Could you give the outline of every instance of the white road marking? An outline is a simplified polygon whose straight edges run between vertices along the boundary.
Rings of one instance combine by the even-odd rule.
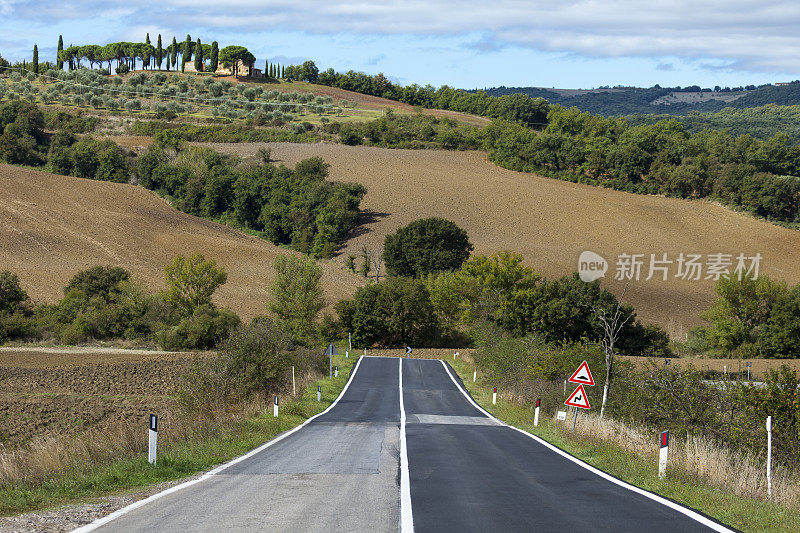
[[[175,486],[136,502],[74,530],[73,533],[83,533],[90,532],[136,509],[170,494],[204,481],[234,465],[257,454],[301,429],[316,418],[326,413],[334,407],[343,396],[349,387],[361,363],[361,358],[359,358],[345,386],[339,395],[329,407],[322,412],[309,418],[302,424],[280,435],[249,452],[215,468],[198,478]]]
[[[402,366],[403,358],[399,359],[399,394],[400,416],[400,529],[401,533],[411,533],[414,531],[412,507],[410,491],[410,479],[407,450],[406,435],[406,416],[404,407],[402,377]]]
[[[459,390],[472,405],[487,416],[508,427],[521,433],[569,460],[606,480],[675,510],[700,523],[718,532],[733,533],[732,530],[690,509],[650,492],[620,480],[586,463],[562,450],[537,436],[503,422],[492,415],[479,406],[455,379],[444,361],[440,360],[448,375]]]

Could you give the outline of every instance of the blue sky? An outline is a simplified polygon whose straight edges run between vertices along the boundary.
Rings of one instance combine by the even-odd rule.
[[[313,58],[321,69],[358,70],[370,73],[382,72],[395,81],[471,88],[503,85],[584,88],[606,85],[669,86],[679,85],[734,86],[800,79],[800,3],[788,1],[584,0],[405,1],[165,0],[153,4],[113,1],[0,0],[0,55],[11,61],[30,57],[33,44],[38,43],[41,60],[54,56],[59,33],[67,44],[102,44],[119,40],[142,41],[147,31],[154,42],[160,32],[165,42],[184,39],[187,33],[206,42],[217,40],[221,46],[238,43],[250,48],[261,66],[266,58],[287,64]]]

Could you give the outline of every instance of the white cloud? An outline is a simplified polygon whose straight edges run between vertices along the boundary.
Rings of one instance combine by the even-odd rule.
[[[617,0],[461,0],[394,1],[278,0],[171,0],[138,7],[128,2],[90,0],[70,2],[69,8],[53,0],[0,0],[0,12],[9,17],[1,26],[30,19],[40,22],[55,16],[90,20],[97,17],[111,18],[119,10],[130,23],[144,27],[166,20],[171,28],[202,29],[209,35],[216,29],[250,34],[281,30],[323,34],[452,36],[474,34],[483,35],[470,48],[483,51],[494,51],[510,46],[596,57],[675,57],[685,60],[720,61],[734,70],[800,72],[800,32],[800,3],[784,0],[699,0],[647,1]]]

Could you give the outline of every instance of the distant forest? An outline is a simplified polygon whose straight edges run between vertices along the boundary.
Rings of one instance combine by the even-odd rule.
[[[619,90],[603,92],[592,92],[576,95],[564,95],[553,90],[531,87],[504,87],[492,88],[485,91],[489,96],[499,96],[515,94],[524,94],[534,98],[540,98],[567,107],[576,107],[583,111],[606,116],[624,116],[636,114],[650,114],[685,115],[693,111],[704,112],[715,112],[727,108],[745,109],[770,104],[785,106],[800,104],[800,81],[794,81],[786,85],[768,85],[727,88],[704,89],[698,86],[667,88],[657,86],[650,88],[623,88]],[[651,102],[675,92],[745,92],[743,96],[731,102],[716,100],[698,103],[679,102],[668,105],[655,105]]]

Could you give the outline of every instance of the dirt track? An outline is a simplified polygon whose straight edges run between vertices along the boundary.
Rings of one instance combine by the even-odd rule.
[[[273,157],[290,165],[304,158],[318,155],[331,165],[331,179],[342,181],[356,181],[367,186],[368,192],[362,204],[365,225],[350,241],[338,261],[343,262],[348,253],[357,254],[363,244],[378,252],[386,234],[420,217],[442,216],[466,229],[478,255],[513,249],[523,254],[528,264],[550,278],[575,272],[579,255],[584,250],[596,251],[612,264],[607,277],[613,276],[617,254],[667,254],[674,259],[680,253],[729,253],[762,254],[762,272],[793,284],[800,282],[800,231],[782,228],[704,201],[690,201],[632,194],[565,182],[502,169],[488,161],[482,152],[465,152],[397,150],[325,144],[273,144]],[[645,320],[661,323],[675,336],[683,336],[689,327],[701,323],[698,314],[713,301],[713,281],[687,281],[671,279],[632,282],[625,297]],[[212,145],[223,151],[245,155],[254,154],[260,144]],[[612,281],[609,285],[618,295],[622,290],[621,284]],[[644,267],[642,281],[648,275]]]
[[[140,187],[61,176],[0,164],[0,270],[10,270],[18,275],[22,286],[37,303],[53,303],[63,296],[63,288],[75,273],[95,265],[117,265],[128,269],[151,290],[164,289],[164,267],[178,254],[202,253],[224,267],[228,274],[228,282],[217,290],[214,299],[218,305],[230,307],[246,319],[266,312],[269,285],[274,278],[272,263],[276,255],[294,253],[228,227],[182,213],[172,208],[154,194]],[[348,272],[335,262],[321,262],[326,300],[333,303],[352,294],[363,279]]]

